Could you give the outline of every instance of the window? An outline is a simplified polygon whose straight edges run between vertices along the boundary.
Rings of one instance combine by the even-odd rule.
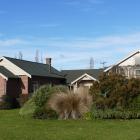
[[[140,76],[140,69],[136,70],[135,69],[136,76]]]
[[[33,92],[34,92],[39,88],[39,84],[38,81],[33,81]]]

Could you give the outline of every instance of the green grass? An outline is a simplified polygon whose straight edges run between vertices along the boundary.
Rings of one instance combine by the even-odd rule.
[[[140,140],[140,120],[125,120],[127,121],[119,120],[102,120],[84,121],[80,120],[76,121],[71,120],[67,121],[51,120],[36,120],[24,118],[21,118],[18,114],[18,110],[8,110],[4,111],[0,111],[0,140]]]

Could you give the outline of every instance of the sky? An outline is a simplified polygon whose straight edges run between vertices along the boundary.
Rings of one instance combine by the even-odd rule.
[[[94,68],[103,68],[102,62],[106,62],[104,66],[109,66],[113,64],[135,51],[140,50],[140,0],[0,0],[0,56],[18,57],[18,53],[22,51],[23,59],[28,60],[34,61],[35,56],[37,49],[39,53],[39,58],[43,57],[44,63],[46,57],[52,57],[52,65],[59,70],[66,69],[86,69],[90,67],[90,59],[93,58],[94,62]]]

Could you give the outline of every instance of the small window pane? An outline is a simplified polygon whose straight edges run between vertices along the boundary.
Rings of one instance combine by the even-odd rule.
[[[35,92],[39,87],[39,83],[37,81],[33,81],[33,92]]]
[[[136,70],[136,75],[140,75],[140,70]]]

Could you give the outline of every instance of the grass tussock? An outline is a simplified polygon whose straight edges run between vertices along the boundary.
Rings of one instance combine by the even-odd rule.
[[[47,106],[49,106],[52,110],[56,111],[59,116],[59,119],[77,119],[81,117],[82,117],[83,114],[89,111],[90,111],[90,110],[92,103],[92,97],[87,93],[89,92],[82,92],[75,94],[68,91],[67,90],[67,94],[63,92],[59,93],[53,94],[48,102]]]

